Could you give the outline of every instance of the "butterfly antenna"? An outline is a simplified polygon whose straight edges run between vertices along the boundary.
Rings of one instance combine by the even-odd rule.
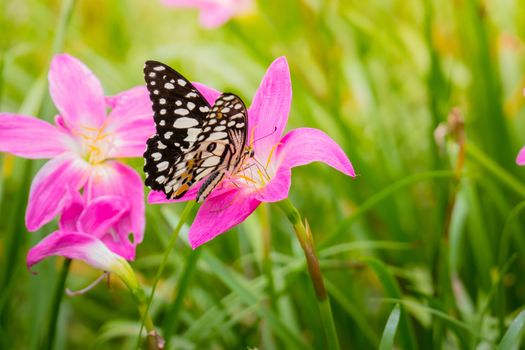
[[[250,145],[251,146],[256,142],[261,140],[272,135],[272,134],[276,132],[277,128],[276,126],[275,126],[273,131],[255,140],[253,140],[254,134],[254,132],[257,127],[256,125],[252,130],[250,140],[251,140]]]
[[[255,130],[258,126],[259,125],[255,125],[253,129],[251,130],[249,142],[249,147],[252,148],[253,148],[253,145],[255,141],[254,140],[254,136]]]

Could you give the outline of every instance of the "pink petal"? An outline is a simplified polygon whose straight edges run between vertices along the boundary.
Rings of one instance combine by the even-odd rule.
[[[261,202],[256,199],[249,192],[236,190],[236,188],[211,198],[208,198],[200,208],[193,223],[190,228],[189,235],[190,243],[193,249],[207,242],[245,220],[257,207]]]
[[[161,0],[165,5],[173,7],[186,8],[193,8],[201,10],[201,11],[206,10],[210,11],[219,7],[228,7],[232,5],[228,2],[232,0]]]
[[[291,172],[290,168],[280,167],[276,174],[266,186],[260,189],[256,193],[255,198],[260,201],[265,202],[276,202],[284,199],[288,197],[289,190],[291,185]]]
[[[208,6],[211,4],[211,0],[161,0],[165,5],[169,6],[178,7],[199,8],[203,7]]]
[[[51,256],[62,256],[71,259],[76,259],[81,260],[94,267],[103,270],[118,273],[122,258],[112,252],[99,240],[96,237],[82,233],[67,231],[56,231],[43,239],[29,251],[26,260],[28,268],[30,268],[45,258]]]
[[[84,209],[84,205],[82,197],[79,192],[68,187],[67,190],[67,196],[66,203],[64,207],[60,216],[59,225],[61,231],[76,231],[77,229],[78,218],[79,218]]]
[[[277,159],[280,160],[280,167],[289,168],[308,164],[314,161],[321,161],[347,175],[354,177],[355,173],[352,164],[344,152],[336,142],[320,130],[311,128],[299,128],[291,131],[285,135],[281,141],[281,144],[277,151]]]
[[[148,204],[157,204],[172,203],[183,202],[196,199],[199,190],[204,181],[204,180],[194,184],[181,198],[175,199],[167,199],[165,194],[160,191],[151,191],[148,195]],[[208,198],[212,198],[225,192],[230,190],[233,185],[230,185],[227,179],[225,179],[211,192]]]
[[[60,154],[68,150],[66,143],[67,135],[49,123],[34,117],[4,113],[0,113],[0,151],[7,152],[23,157],[35,159],[44,158],[51,158]]]
[[[127,260],[131,261],[135,259],[136,251],[136,247],[139,243],[129,237],[131,235],[135,236],[131,233],[130,234],[128,227],[130,226],[125,221],[128,220],[128,216],[124,216],[123,220],[116,222],[114,227],[107,233],[101,237],[102,242],[113,252],[117,254]]]
[[[128,90],[106,100],[113,108],[107,120],[106,132],[114,136],[113,148],[109,153],[108,158],[133,157],[142,157],[145,150],[145,145],[148,138],[155,133],[155,127],[151,102],[146,88],[141,86]]]
[[[251,8],[251,0],[161,0],[165,5],[169,6],[185,8],[196,8],[200,9],[200,22],[203,27],[210,28],[214,28],[223,24],[233,16],[238,13]]]
[[[35,231],[55,217],[69,200],[68,189],[79,190],[85,183],[89,174],[89,164],[72,153],[64,153],[48,162],[39,170],[32,182],[26,214],[26,226],[29,231]]]
[[[191,200],[195,200],[198,192],[199,188],[198,184],[196,184],[186,192],[181,198],[177,199],[167,199],[166,194],[160,191],[151,191],[148,195],[148,204],[156,204],[171,203],[182,202]]]
[[[144,193],[142,179],[134,169],[116,161],[109,161],[94,168],[86,190],[84,190],[89,202],[97,197],[109,195],[116,196],[120,196],[126,198],[130,205],[130,210],[128,215],[119,224],[119,230],[123,230],[126,234],[133,233],[133,242],[129,243],[135,246],[141,242],[143,238],[145,222],[145,212]],[[129,238],[125,239],[129,242]]]
[[[220,96],[220,92],[212,88],[200,83],[196,82],[192,82],[192,85],[200,92],[210,105],[214,106],[213,105],[216,99]]]
[[[519,165],[525,165],[525,145],[520,151],[517,157],[516,162]]]
[[[68,134],[72,134],[71,130],[69,128],[66,123],[64,119],[61,115],[56,115],[54,119],[55,119],[55,122],[57,129]]]
[[[100,237],[105,233],[122,218],[124,214],[128,212],[130,208],[129,202],[123,197],[107,195],[108,196],[101,196],[94,199],[90,202],[82,213],[79,218],[79,223],[78,227],[79,231]]]
[[[250,130],[254,128],[255,153],[261,158],[265,159],[268,155],[271,149],[278,141],[281,137],[286,125],[291,104],[292,92],[289,68],[285,57],[280,57],[273,62],[268,69],[256,93],[249,111],[249,126]]]
[[[236,6],[232,4],[228,6],[220,5],[211,6],[201,9],[199,19],[200,24],[205,28],[209,28],[210,29],[219,27],[225,23],[236,14],[237,10]]]
[[[98,128],[103,122],[105,118],[105,104],[103,90],[99,81],[89,69],[81,62],[77,59],[67,54],[59,54],[54,57],[51,63],[49,74],[50,93],[54,102],[70,129],[80,131],[90,128]]]
[[[79,231],[93,235],[100,239],[110,250],[128,260],[134,259],[136,244],[130,242],[128,235],[129,233],[129,218],[130,202],[124,197],[110,195],[98,197],[92,200],[79,218]]]

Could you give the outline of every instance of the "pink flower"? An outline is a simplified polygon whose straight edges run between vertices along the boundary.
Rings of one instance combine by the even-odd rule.
[[[130,204],[130,214],[122,229],[134,235],[133,245],[140,243],[143,237],[145,210],[143,196],[143,187],[141,177],[130,167],[111,159],[125,157],[141,157],[144,150],[146,140],[155,131],[152,119],[151,104],[145,88],[137,87],[123,92],[113,97],[105,98],[100,82],[86,66],[78,60],[66,54],[54,56],[49,73],[50,94],[60,114],[55,118],[56,126],[34,117],[4,113],[0,113],[0,151],[9,152],[18,156],[35,159],[52,158],[40,170],[35,177],[31,186],[26,215],[26,225],[29,231],[35,231],[55,217],[65,207],[68,196],[67,188],[77,191],[83,188],[84,197],[88,202],[98,197],[109,195],[126,197]],[[106,116],[106,108],[112,108],[111,112]]]
[[[253,5],[253,0],[162,0],[164,4],[175,7],[190,8],[197,8],[200,12],[200,22],[203,27],[209,28],[213,28],[221,26],[231,18],[237,15],[250,11]]]
[[[63,210],[59,223],[59,230],[47,236],[29,251],[27,258],[28,269],[48,256],[57,255],[81,260],[96,268],[106,271],[115,272],[127,263],[122,259],[132,260],[135,254],[135,247],[127,238],[128,232],[126,227],[131,215],[131,204],[125,197],[110,195],[101,196],[87,203],[77,191],[69,190],[66,196],[67,203]]]
[[[525,145],[520,151],[517,157],[516,162],[517,164],[521,166],[525,165]]]
[[[291,131],[281,138],[288,119],[292,94],[289,70],[286,59],[282,57],[275,60],[268,69],[248,111],[249,129],[255,153],[245,166],[245,170],[231,178],[224,181],[207,199],[201,207],[190,229],[189,238],[193,248],[197,247],[245,220],[262,202],[276,202],[287,198],[291,183],[291,168],[317,161],[321,161],[349,176],[355,176],[354,170],[348,158],[340,147],[321,130],[309,128],[300,128]],[[149,196],[149,203],[164,203],[195,199],[200,184],[196,184],[179,200],[167,200],[164,193],[152,191]],[[212,105],[220,93],[201,84],[194,84]]]

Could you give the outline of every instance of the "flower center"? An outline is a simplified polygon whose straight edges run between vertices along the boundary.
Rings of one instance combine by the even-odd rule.
[[[114,148],[115,138],[114,134],[106,130],[106,125],[102,124],[99,128],[85,126],[81,127],[78,136],[81,141],[81,154],[90,164],[95,165],[100,163],[107,159],[110,152]]]
[[[242,163],[238,172],[232,177],[232,181],[238,186],[252,188],[253,190],[257,190],[266,186],[271,180],[275,174],[276,169],[273,165],[272,159],[277,148],[281,144],[277,143],[272,147],[266,159],[262,160],[258,159],[257,155],[247,156]],[[248,147],[248,151],[250,151],[252,147]]]

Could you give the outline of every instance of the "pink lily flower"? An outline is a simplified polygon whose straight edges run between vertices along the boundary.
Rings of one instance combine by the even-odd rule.
[[[253,0],[163,0],[164,4],[169,6],[185,8],[195,8],[199,9],[200,13],[199,19],[202,26],[206,28],[215,28],[221,26],[234,16],[244,13],[249,12],[253,6]]]
[[[292,93],[289,69],[285,57],[280,57],[271,64],[266,73],[248,111],[248,119],[250,142],[254,150],[254,157],[249,159],[242,172],[224,181],[213,191],[200,208],[189,232],[189,238],[192,248],[197,247],[245,220],[262,202],[276,202],[287,198],[291,183],[291,169],[296,166],[305,165],[315,161],[321,161],[349,176],[356,176],[351,162],[336,142],[320,130],[309,128],[294,129],[281,138],[287,122],[290,109]],[[148,199],[149,203],[160,203],[175,202],[195,199],[200,185],[196,183],[182,198],[175,200],[167,200],[163,192],[151,191]],[[219,92],[196,82],[195,85],[212,106]]]
[[[31,159],[52,158],[39,171],[32,182],[26,214],[26,226],[29,231],[35,231],[51,220],[62,211],[67,202],[69,188],[76,191],[83,189],[84,196],[88,202],[98,197],[108,195],[127,197],[130,204],[130,216],[125,222],[125,231],[133,233],[133,246],[141,242],[143,237],[145,209],[141,176],[131,168],[112,159],[128,157],[141,157],[144,150],[146,140],[155,131],[152,119],[151,105],[145,88],[137,87],[123,92],[113,97],[105,98],[100,82],[86,66],[74,57],[61,53],[52,60],[49,73],[50,94],[60,114],[55,118],[56,126],[35,117],[0,112],[0,151]],[[111,108],[111,112],[106,116],[106,108]]]
[[[111,195],[101,196],[87,203],[77,191],[69,190],[67,197],[67,203],[63,210],[59,223],[59,230],[47,236],[29,251],[27,257],[27,266],[30,268],[45,258],[53,255],[66,257],[70,259],[79,259],[96,268],[103,270],[120,274],[123,267],[127,265],[126,260],[132,260],[135,254],[135,246],[127,238],[128,233],[126,221],[130,220],[131,210],[131,203],[124,197]]]
[[[518,165],[523,166],[525,165],[525,145],[520,151],[517,157],[516,162]]]

